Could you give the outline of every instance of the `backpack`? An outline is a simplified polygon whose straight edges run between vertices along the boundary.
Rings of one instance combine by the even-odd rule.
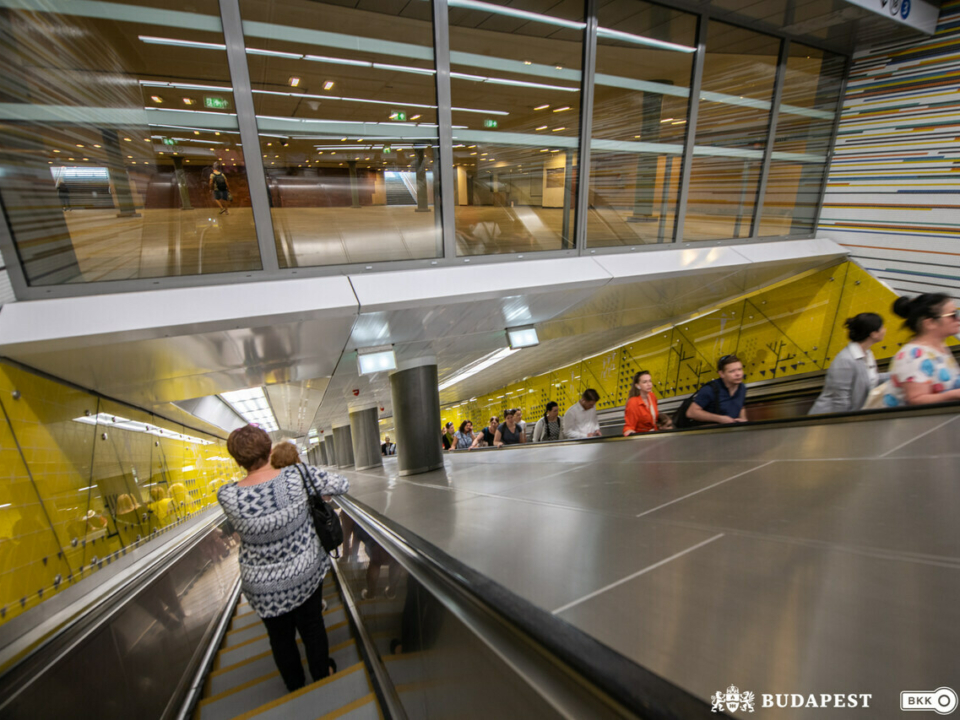
[[[711,381],[703,385],[688,397],[684,401],[681,405],[675,412],[672,419],[675,428],[683,428],[692,427],[704,424],[687,417],[687,412],[689,408],[693,403],[696,396],[704,387],[712,386],[714,398],[709,408],[702,408],[707,411],[715,413],[719,413],[719,378]]]

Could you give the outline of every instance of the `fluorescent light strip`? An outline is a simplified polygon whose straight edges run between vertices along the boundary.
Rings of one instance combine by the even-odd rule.
[[[514,80],[502,78],[493,78],[489,77],[463,73],[451,72],[450,77],[456,79],[460,79],[477,82],[483,82],[502,85],[509,85],[523,87],[531,87],[569,92],[578,92],[580,88],[574,88],[534,82]]]
[[[436,70],[409,66],[379,63],[373,63],[373,67],[377,69],[385,69],[411,73],[432,75],[436,74]]]
[[[475,0],[448,0],[448,6],[488,12],[542,23],[549,24],[576,30],[583,30],[587,25],[583,22],[566,20],[536,13],[492,4]]]
[[[187,47],[203,49],[207,49],[226,50],[226,44],[211,43],[150,36],[139,35],[138,39],[147,44],[168,45],[182,47]]]
[[[302,59],[303,54],[269,50],[256,48],[248,48],[244,48],[247,54],[295,59]]]
[[[220,86],[196,84],[185,84],[172,82],[154,81],[144,81],[140,80],[140,85],[144,87],[166,87],[180,89],[211,90],[217,91],[232,92],[234,88],[226,86]]]
[[[695,53],[697,48],[644,37],[624,32],[601,27],[598,27],[597,33],[599,37],[605,37],[611,39],[624,41],[656,48],[681,52],[686,53]]]
[[[158,426],[104,413],[98,413],[97,415],[77,417],[72,420],[80,423],[98,426],[102,426],[153,435],[159,437],[181,440],[192,444],[205,445],[212,445],[213,442],[192,436],[165,429]]]
[[[463,371],[455,374],[440,384],[438,389],[441,391],[466,379],[488,368],[515,353],[519,351],[509,348],[503,348],[489,354],[472,364],[467,366]]]
[[[338,58],[326,56],[308,55],[303,55],[304,60],[334,64],[339,64],[360,67],[372,67],[374,63],[367,61],[361,61],[342,58]]]

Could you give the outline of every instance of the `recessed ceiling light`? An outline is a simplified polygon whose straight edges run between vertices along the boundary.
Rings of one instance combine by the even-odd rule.
[[[294,87],[298,87],[300,83],[300,78],[298,77],[293,76],[289,78],[288,82],[290,86]]]
[[[325,81],[323,85],[323,89],[326,90],[331,90],[334,86],[334,81]]]
[[[159,104],[163,102],[163,100],[160,96],[154,95],[153,94],[150,98],[152,101]]]
[[[534,110],[540,110],[547,109],[551,106],[548,104],[544,104],[534,108]]]

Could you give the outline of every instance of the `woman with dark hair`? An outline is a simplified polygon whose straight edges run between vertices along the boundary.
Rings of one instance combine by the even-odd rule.
[[[947,338],[960,332],[960,314],[954,301],[944,294],[921,294],[913,299],[901,297],[896,300],[893,307],[894,312],[905,319],[905,325],[914,333],[914,337],[895,356],[890,369],[890,391],[883,397],[883,404],[888,407],[904,405],[918,405],[960,400],[960,367],[945,343]]]
[[[492,416],[489,420],[488,426],[483,428],[481,432],[476,434],[471,448],[493,446],[494,444],[497,429],[499,426],[499,416]]]
[[[562,422],[560,418],[560,411],[558,403],[554,401],[549,401],[546,406],[544,416],[538,420],[535,426],[532,441],[533,443],[560,440],[562,431]]]
[[[642,370],[635,374],[628,396],[628,400],[625,409],[625,424],[623,430],[624,436],[655,431],[658,426],[658,402],[657,397],[653,391],[653,383],[651,374],[647,371]]]
[[[494,446],[499,447],[506,445],[525,443],[525,435],[523,430],[517,423],[517,409],[508,409],[505,414],[503,423],[497,428],[494,439]]]
[[[472,421],[468,420],[464,420],[461,424],[458,431],[455,436],[455,449],[470,449],[474,443],[475,437]]]
[[[456,441],[453,422],[449,421],[444,426],[441,437],[444,450],[448,451],[454,448]]]
[[[329,648],[322,615],[322,580],[330,566],[330,560],[320,543],[309,511],[306,482],[314,486],[309,492],[327,496],[347,493],[348,480],[315,467],[297,464],[278,470],[270,465],[271,441],[266,432],[252,424],[233,430],[227,439],[227,451],[247,473],[241,481],[224,484],[216,495],[231,525],[240,537],[239,563],[242,589],[247,601],[264,622],[275,661],[285,684],[291,692],[305,686],[305,676],[296,638],[297,631],[302,639],[311,675],[315,682],[326,677],[336,667],[328,656]]]
[[[874,313],[861,313],[844,321],[850,342],[833,360],[828,370],[822,392],[808,413],[814,414],[857,411],[862,408],[871,390],[890,376],[879,374],[876,361],[870,348],[884,338],[886,330],[881,316]]]

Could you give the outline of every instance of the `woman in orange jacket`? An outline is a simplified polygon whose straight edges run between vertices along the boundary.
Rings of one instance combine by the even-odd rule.
[[[622,435],[627,436],[657,430],[658,417],[657,398],[653,391],[653,384],[651,374],[647,371],[642,370],[634,376],[625,410],[625,423]]]

